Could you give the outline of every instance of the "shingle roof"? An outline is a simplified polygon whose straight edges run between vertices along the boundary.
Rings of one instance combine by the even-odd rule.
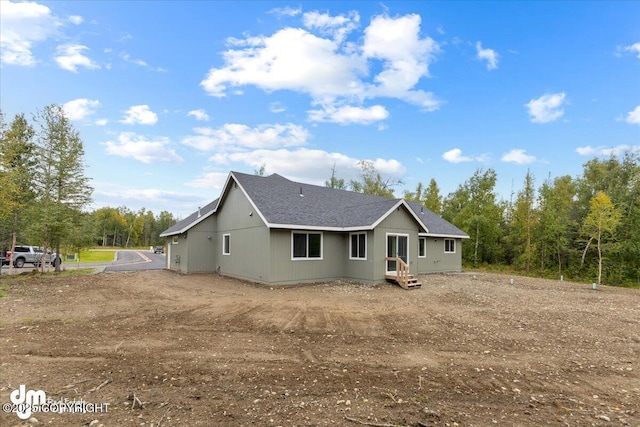
[[[219,199],[215,199],[215,200],[201,208],[197,211],[191,214],[185,218],[179,221],[171,227],[166,230],[160,234],[160,237],[165,237],[173,235],[180,234],[192,227],[209,216],[214,213]]]
[[[470,237],[464,232],[435,213],[431,211],[419,203],[415,202],[407,202],[410,207],[427,227],[429,235],[440,236],[452,236],[464,238]]]
[[[453,236],[467,238],[467,234],[418,203],[372,195],[295,182],[276,174],[264,177],[236,172],[231,173],[242,187],[269,225],[318,227],[356,229],[354,228],[371,228],[399,204],[405,203],[415,216],[425,227],[429,235]]]
[[[341,228],[366,227],[371,225],[397,204],[398,200],[307,184],[291,181],[277,174],[264,177],[233,172],[234,176],[269,224],[276,225],[292,225],[316,227]]]
[[[412,213],[416,220],[428,235],[468,238],[467,234],[418,203],[343,190],[296,182],[275,174],[266,177],[236,172],[231,172],[221,196],[200,210],[200,216],[195,212],[162,233],[161,237],[182,233],[217,211],[219,205],[224,205],[225,192],[231,180],[235,180],[241,187],[269,227],[348,230],[369,229],[373,228],[395,208],[403,205]]]

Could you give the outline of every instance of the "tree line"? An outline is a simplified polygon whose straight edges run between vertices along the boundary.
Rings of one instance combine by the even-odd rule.
[[[467,267],[504,266],[532,275],[570,278],[624,286],[640,286],[640,157],[637,152],[627,151],[621,155],[603,159],[595,158],[585,163],[580,176],[549,177],[536,187],[536,177],[528,171],[520,190],[507,200],[501,199],[496,192],[497,175],[494,169],[479,169],[453,192],[443,197],[434,178],[428,184],[418,183],[414,191],[404,191],[403,198],[421,203],[470,235],[470,239],[463,244],[462,260]],[[84,170],[84,150],[82,141],[59,105],[50,105],[35,113],[30,121],[20,113],[8,124],[0,111],[0,250],[10,249],[18,242],[53,248],[57,253],[74,252],[81,248],[96,246],[137,247],[164,244],[159,234],[177,222],[170,212],[162,211],[158,216],[143,208],[136,212],[124,207],[106,207],[87,212],[93,190]],[[325,186],[396,198],[394,188],[403,182],[392,178],[384,179],[371,162],[362,161],[359,179],[348,181],[336,177],[335,165]],[[255,174],[264,175],[263,165]]]
[[[87,211],[93,190],[85,173],[83,143],[78,133],[66,117],[61,106],[53,104],[37,111],[30,120],[23,114],[18,114],[8,123],[0,111],[0,250],[11,250],[17,244],[30,244],[44,247],[44,251],[51,249],[59,254],[76,252],[81,248],[93,246],[148,246],[162,244],[159,234],[176,222],[172,214],[163,210],[158,216],[144,209],[134,212],[125,207],[114,208],[106,207],[91,212]]]
[[[562,277],[607,284],[640,287],[640,155],[636,152],[629,151],[603,159],[595,158],[585,163],[580,176],[549,177],[536,187],[536,177],[528,171],[520,189],[507,200],[501,199],[495,190],[498,177],[494,169],[479,169],[453,192],[445,196],[441,195],[436,180],[432,178],[427,186],[418,182],[415,191],[405,191],[403,197],[408,200],[419,202],[467,233],[471,238],[464,242],[462,255],[465,266],[472,268],[487,266],[506,266],[526,274],[554,278]],[[383,180],[371,162],[362,162],[360,180],[348,183],[335,177],[335,168],[325,186],[346,189],[395,198],[393,187],[402,182],[392,179]]]

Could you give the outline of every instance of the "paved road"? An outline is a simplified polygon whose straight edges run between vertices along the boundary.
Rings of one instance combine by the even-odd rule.
[[[155,254],[151,251],[147,250],[117,250],[114,261],[103,263],[88,263],[79,264],[79,268],[102,268],[106,271],[129,271],[156,270],[166,268],[166,254]],[[24,268],[14,268],[14,275],[25,271],[30,271],[34,268],[31,264],[27,264]],[[78,264],[71,262],[63,262],[63,268],[68,269],[73,269],[78,268]],[[8,273],[9,267],[5,265],[2,269],[3,274]]]
[[[116,260],[109,264],[105,269],[105,271],[129,271],[152,270],[162,269],[166,267],[166,259],[165,254],[155,254],[151,251],[146,250],[118,250],[116,256]]]

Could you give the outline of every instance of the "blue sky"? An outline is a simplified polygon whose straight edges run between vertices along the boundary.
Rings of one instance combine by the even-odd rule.
[[[550,176],[579,175],[585,162],[595,157],[640,148],[640,2],[461,2],[323,2],[93,1],[17,2],[0,0],[0,107],[9,121],[17,112],[32,113],[50,103],[61,104],[85,143],[87,172],[95,189],[93,208],[124,205],[131,209],[168,210],[181,218],[216,197],[230,169],[251,173],[265,164],[267,173],[278,173],[291,179],[323,185],[335,164],[337,176],[349,180],[357,177],[359,160],[371,160],[384,176],[403,180],[404,185],[396,188],[397,195],[435,177],[444,196],[453,191],[479,168],[495,168],[499,180],[497,189],[504,199],[519,188],[529,169],[539,185]]]

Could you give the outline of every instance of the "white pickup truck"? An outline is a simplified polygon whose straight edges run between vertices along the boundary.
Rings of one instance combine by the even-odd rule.
[[[14,248],[13,254],[11,251],[7,251],[5,257],[1,259],[3,264],[9,264],[10,260],[12,261],[14,266],[21,269],[26,262],[37,267],[43,262],[54,265],[61,262],[61,258],[56,254],[48,250],[45,255],[41,247],[31,246],[19,245]]]

